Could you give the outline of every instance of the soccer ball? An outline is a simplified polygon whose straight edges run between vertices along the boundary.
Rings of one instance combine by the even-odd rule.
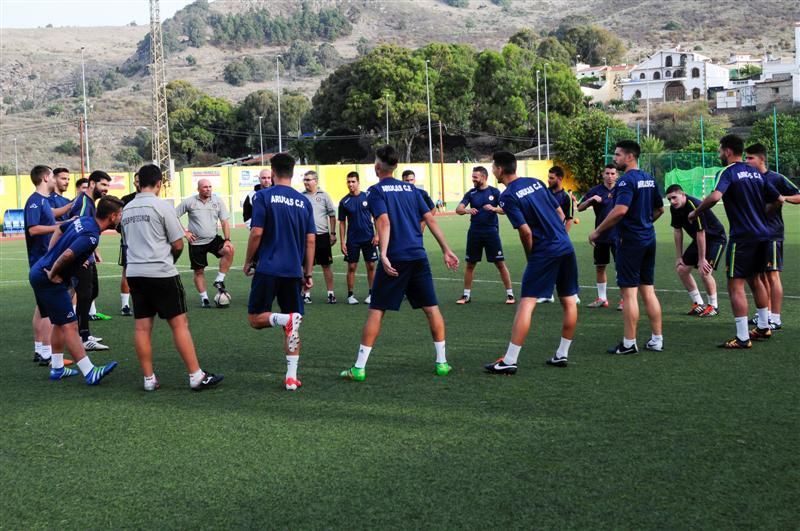
[[[214,302],[218,308],[226,308],[230,305],[231,301],[231,296],[229,292],[225,291],[219,291],[214,297]]]

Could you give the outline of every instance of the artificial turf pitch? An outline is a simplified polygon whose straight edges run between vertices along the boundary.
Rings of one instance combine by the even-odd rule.
[[[543,365],[559,343],[560,305],[539,305],[514,378],[483,374],[482,365],[505,353],[515,307],[503,305],[504,292],[494,267],[484,262],[477,267],[472,305],[457,306],[462,273],[445,272],[438,248],[428,232],[425,237],[447,326],[448,356],[455,369],[447,378],[434,376],[434,352],[423,314],[408,307],[387,316],[363,383],[339,381],[338,372],[353,364],[367,307],[345,305],[344,263],[335,260],[338,305],[324,305],[324,285],[318,268],[313,300],[301,329],[303,348],[299,373],[304,388],[294,393],[283,390],[284,361],[279,330],[250,330],[245,314],[249,282],[241,272],[247,232],[235,230],[236,264],[226,282],[234,298],[230,310],[201,310],[184,255],[179,262],[190,303],[190,324],[203,369],[226,374],[220,388],[193,394],[165,323],[155,325],[155,368],[162,388],[145,394],[132,342],[133,319],[118,316],[117,236],[103,236],[99,310],[115,316],[112,321],[92,323],[92,331],[113,349],[90,355],[96,364],[117,359],[119,368],[98,387],[86,387],[80,378],[49,382],[46,369],[33,364],[30,321],[33,305],[23,241],[0,242],[0,279],[4,356],[0,388],[3,421],[0,433],[0,528],[298,528],[795,528],[800,520],[799,396],[800,364],[796,342],[800,309],[800,211],[787,206],[784,330],[747,351],[724,351],[714,346],[734,333],[727,295],[720,295],[721,316],[705,320],[684,316],[690,302],[674,273],[674,250],[668,216],[658,221],[657,289],[664,309],[665,352],[616,357],[604,353],[622,337],[621,314],[613,309],[619,292],[610,288],[611,309],[585,309],[595,295],[591,249],[585,239],[594,219],[588,211],[572,233],[580,264],[583,303],[567,370]],[[516,233],[501,219],[504,245],[517,294],[524,261]],[[444,216],[439,220],[457,254],[463,258],[467,219]],[[643,313],[638,339],[641,348],[651,333]],[[365,278],[357,278],[357,297],[365,297]],[[724,272],[715,275],[724,294]]]

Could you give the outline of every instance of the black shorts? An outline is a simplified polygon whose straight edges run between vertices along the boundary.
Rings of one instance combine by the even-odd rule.
[[[73,277],[73,286],[77,296],[83,300],[87,298],[93,300],[99,297],[99,281],[97,269],[95,262],[90,262],[87,267],[78,267]]]
[[[272,311],[272,303],[276,298],[282,314],[295,312],[304,314],[304,306],[302,294],[302,279],[294,278],[278,277],[257,272],[253,275],[248,305],[248,313],[254,315]]]
[[[144,277],[127,277],[133,302],[134,319],[153,318],[156,314],[161,318],[167,320],[187,312],[185,293],[180,277],[177,275],[173,277],[156,278]]]
[[[469,231],[467,236],[467,240],[465,261],[469,263],[475,263],[480,262],[485,251],[487,261],[491,263],[505,260],[503,253],[499,232],[488,232],[484,233]]]
[[[594,266],[605,266],[609,264],[612,256],[616,255],[615,243],[605,242],[603,243],[599,242],[594,247],[593,252]]]
[[[783,240],[774,240],[769,242],[767,258],[766,271],[769,272],[776,271],[780,272],[783,268]]]
[[[209,252],[220,259],[222,255],[222,249],[226,241],[218,234],[212,241],[206,244],[198,245],[189,245],[189,251],[190,265],[192,270],[198,270],[203,269],[208,266],[207,255]]]
[[[127,249],[127,245],[121,243],[120,248],[118,260],[118,265],[124,268],[127,266],[127,258],[126,254]]]
[[[770,255],[770,241],[754,242],[733,242],[729,241],[727,246],[726,259],[726,276],[729,278],[751,278],[758,274],[766,271],[768,259]]]
[[[328,266],[332,264],[333,260],[331,248],[332,245],[329,233],[324,233],[320,234],[317,234],[315,238],[315,252],[314,263],[315,265]]]
[[[706,242],[706,254],[705,258],[712,266],[715,271],[718,267],[722,252],[725,246],[725,240],[712,240]],[[699,260],[697,243],[694,239],[691,244],[686,248],[682,256],[682,261],[685,265],[697,268]]]

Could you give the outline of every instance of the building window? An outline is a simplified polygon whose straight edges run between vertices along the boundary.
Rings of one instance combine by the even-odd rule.
[[[668,67],[672,67],[673,65],[673,61],[672,56],[667,56],[665,62],[665,66]]]
[[[634,94],[634,97],[637,99],[641,99],[642,95],[641,91],[640,90],[636,90]]]
[[[680,62],[681,66],[683,66],[685,65],[687,60],[687,56],[686,54],[682,54],[680,57]]]
[[[685,73],[683,69],[679,69],[675,71],[674,76],[676,78],[684,77],[685,75]]]
[[[780,93],[780,89],[776,87],[772,88],[772,94],[778,95]]]
[[[694,88],[692,91],[692,98],[695,99],[695,100],[700,98],[700,89],[698,88]]]
[[[671,76],[671,73],[668,69],[665,73],[665,77],[668,78],[672,77]]]
[[[691,74],[692,78],[699,78],[700,76],[700,72],[699,68],[695,67],[693,68],[692,69]]]
[[[653,79],[656,80],[662,79],[661,78],[660,72],[655,72],[653,75]]]
[[[646,80],[646,76],[645,73],[640,73],[639,78],[640,79],[644,80],[645,78]]]

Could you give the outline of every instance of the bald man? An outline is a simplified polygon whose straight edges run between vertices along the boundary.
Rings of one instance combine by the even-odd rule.
[[[253,190],[247,194],[242,206],[242,214],[244,222],[248,229],[250,228],[250,223],[252,215],[252,202],[255,195],[259,190],[272,186],[272,174],[271,169],[262,169],[259,174],[259,184],[255,185]]]
[[[220,292],[226,292],[224,280],[231,266],[234,255],[234,248],[230,240],[230,217],[226,206],[220,198],[212,193],[212,183],[207,179],[200,179],[197,184],[198,193],[183,200],[176,208],[176,213],[179,218],[184,214],[188,214],[188,230],[185,230],[185,236],[189,243],[189,254],[191,267],[194,273],[194,282],[199,294],[203,308],[211,308],[204,273],[208,263],[207,256],[209,252],[220,259],[218,272],[213,286]],[[222,229],[223,237],[217,233],[218,221]]]

